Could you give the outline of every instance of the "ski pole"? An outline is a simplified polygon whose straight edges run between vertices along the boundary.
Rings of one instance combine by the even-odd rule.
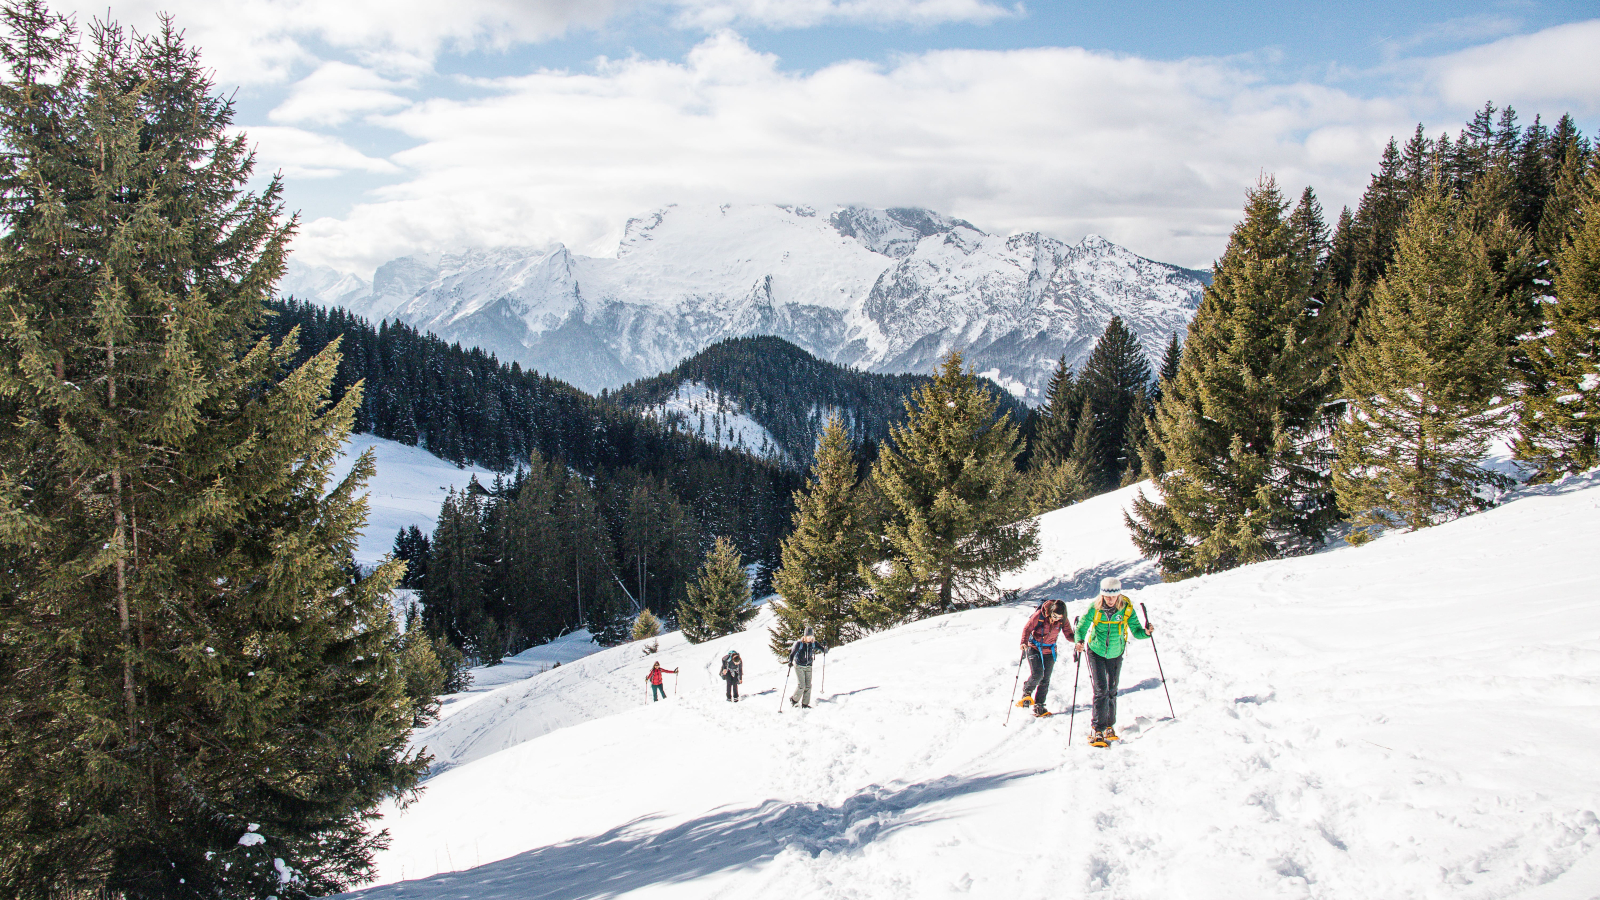
[[[825,692],[826,662],[828,655],[825,649],[822,655],[823,659],[821,667],[819,688],[818,693],[818,698],[820,703],[821,697]]]
[[[677,696],[678,692],[678,673],[674,672],[674,696]]]
[[[1081,671],[1081,652],[1077,650],[1074,640],[1074,655],[1075,667],[1074,685],[1072,699],[1072,706],[1069,712],[1069,736],[1067,744],[1070,746],[1075,721],[1076,699]],[[1074,639],[1076,634],[1079,618],[1074,618],[1073,625]]]
[[[1019,660],[1014,678],[1013,690],[1008,701],[1008,711],[1003,723],[1003,727],[1008,725],[1009,717],[1014,706],[1015,696],[1017,685],[1020,679],[1020,672],[1023,662],[1026,658],[1025,651],[1019,658]]]
[[[793,665],[792,660],[786,670],[785,680],[779,696],[779,711],[781,715],[783,712],[783,707],[784,693],[786,692],[787,682],[789,674],[792,670]]]
[[[1159,652],[1152,632],[1150,637],[1158,666],[1158,672],[1160,675],[1164,691],[1169,702],[1169,711],[1175,720],[1175,710],[1173,707],[1171,699],[1159,658]],[[1140,608],[1145,624],[1148,628],[1150,621],[1144,602],[1140,602]]]

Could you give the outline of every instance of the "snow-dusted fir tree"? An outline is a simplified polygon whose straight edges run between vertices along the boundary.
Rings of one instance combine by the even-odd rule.
[[[678,625],[690,643],[699,643],[743,630],[745,624],[757,613],[757,607],[752,603],[750,583],[740,553],[729,539],[719,536],[705,558],[696,578],[687,586],[686,595],[678,606]]]
[[[777,619],[772,629],[771,646],[774,651],[784,657],[808,624],[814,627],[823,645],[834,647],[860,636],[857,605],[868,589],[862,567],[870,561],[870,542],[865,539],[866,528],[858,488],[857,465],[846,426],[839,417],[830,418],[818,442],[807,488],[795,495],[794,528],[781,546],[782,563],[772,581],[778,596],[769,603]]]
[[[1569,236],[1556,259],[1552,298],[1543,307],[1547,327],[1528,349],[1537,389],[1528,393],[1521,407],[1517,458],[1533,468],[1535,481],[1546,481],[1600,465],[1600,340],[1600,167],[1594,167],[1587,178],[1587,198],[1569,220],[1573,223]]]
[[[350,560],[366,514],[362,486],[374,469],[367,454],[340,483],[327,483],[361,400],[357,389],[328,405],[340,357],[335,343],[292,372],[293,339],[276,346],[258,337],[293,227],[282,211],[275,177],[253,194],[251,141],[231,128],[232,110],[171,21],[142,38],[96,23],[82,51],[69,23],[35,0],[6,5],[0,58],[0,502],[0,895],[11,897],[213,898],[322,896],[360,882],[381,839],[365,825],[378,804],[416,786],[422,764],[405,749],[417,705],[408,696],[387,595],[401,574],[397,562],[362,577]]]
[[[1342,372],[1347,403],[1346,414],[1336,430],[1333,480],[1339,503],[1354,525],[1356,540],[1386,526],[1427,527],[1488,505],[1481,489],[1503,483],[1504,477],[1480,465],[1494,434],[1506,426],[1509,416],[1499,395],[1508,371],[1505,337],[1512,313],[1501,296],[1484,239],[1471,228],[1462,205],[1438,182],[1413,201],[1397,238],[1395,257],[1374,290],[1353,342],[1343,355]]]
[[[1319,243],[1296,232],[1296,223],[1317,223],[1319,216],[1293,213],[1270,178],[1249,191],[1244,218],[1235,228],[1189,330],[1175,379],[1166,386],[1157,409],[1155,436],[1165,473],[1156,481],[1159,499],[1136,498],[1128,524],[1141,551],[1158,559],[1167,578],[1182,578],[1306,551],[1320,543],[1337,514],[1328,480],[1321,411],[1328,392],[1329,345],[1318,315]]]
[[[890,553],[881,570],[868,570],[874,620],[937,614],[997,600],[996,580],[1001,572],[1021,565],[1038,555],[1037,524],[1027,516],[1025,490],[1014,463],[1020,451],[1016,426],[1005,415],[995,418],[996,401],[963,366],[959,352],[950,353],[932,381],[917,390],[907,404],[908,420],[892,429],[891,443],[883,448],[872,474],[885,504],[884,536]]]

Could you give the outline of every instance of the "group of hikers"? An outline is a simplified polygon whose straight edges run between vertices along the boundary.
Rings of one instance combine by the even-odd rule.
[[[1074,660],[1087,653],[1093,692],[1093,702],[1089,738],[1090,745],[1102,747],[1120,739],[1115,731],[1116,703],[1123,657],[1130,633],[1137,639],[1149,639],[1154,628],[1139,619],[1130,600],[1121,591],[1120,578],[1109,577],[1102,579],[1098,598],[1072,628]],[[1017,706],[1031,709],[1037,718],[1053,715],[1044,704],[1057,655],[1058,636],[1068,628],[1066,600],[1048,600],[1038,608],[1025,624],[1020,648],[1030,667],[1030,673]]]
[[[1087,654],[1093,695],[1089,743],[1100,748],[1120,739],[1115,730],[1117,698],[1122,662],[1130,638],[1149,639],[1154,627],[1140,619],[1115,576],[1101,580],[1099,595],[1089,610],[1070,626],[1067,620],[1067,603],[1063,600],[1046,600],[1029,618],[1024,627],[1020,649],[1031,670],[1016,706],[1031,709],[1035,717],[1051,716],[1045,703],[1062,633],[1070,631],[1075,662]],[[817,643],[813,626],[805,626],[802,637],[794,642],[787,658],[796,680],[796,691],[788,698],[791,706],[811,708],[813,667],[817,653],[826,653],[827,648]],[[743,681],[743,662],[737,650],[731,650],[722,657],[718,674],[725,681],[727,701],[739,702],[739,686]],[[667,696],[661,680],[664,674],[677,674],[678,670],[663,668],[658,660],[646,676],[654,701]]]

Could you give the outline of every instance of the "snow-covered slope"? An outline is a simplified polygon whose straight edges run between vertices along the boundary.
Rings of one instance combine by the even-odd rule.
[[[782,462],[789,462],[788,455],[769,431],[753,418],[740,410],[737,402],[697,382],[685,382],[660,404],[643,407],[643,411],[660,421],[674,423],[679,430],[716,444]]]
[[[717,207],[671,207],[628,222],[615,258],[574,256],[565,247],[480,251],[432,258],[406,257],[380,266],[365,297],[356,283],[329,270],[294,265],[282,291],[377,318],[396,317],[450,341],[476,345],[594,392],[655,373],[723,338],[761,333],[782,337],[823,358],[880,372],[926,372],[949,349],[963,349],[972,364],[1037,402],[1060,354],[1074,364],[1085,358],[1112,315],[1121,315],[1155,357],[1192,316],[1202,287],[1195,273],[1145,259],[1093,235],[1074,246],[1036,233],[1003,237],[982,233],[969,223],[925,210],[726,205]]]
[[[1498,509],[1434,529],[1175,584],[1159,584],[1123,535],[1120,514],[1137,487],[1043,517],[1045,556],[1013,583],[1035,596],[1066,596],[1076,616],[1101,574],[1122,574],[1153,618],[1177,719],[1170,719],[1150,643],[1136,641],[1124,667],[1119,715],[1126,741],[1102,751],[1084,746],[1086,684],[1070,746],[1067,717],[1006,716],[1027,603],[933,618],[872,636],[832,652],[816,709],[778,711],[783,672],[756,631],[692,647],[670,634],[652,658],[624,645],[491,692],[445,720],[433,738],[461,763],[430,780],[420,801],[383,817],[394,843],[380,858],[382,883],[362,896],[420,898],[991,897],[1592,898],[1600,888],[1600,577],[1592,565],[1594,536],[1600,533],[1600,472],[1523,492]],[[714,673],[717,657],[732,645],[745,654],[747,703],[726,704]],[[653,657],[682,672],[673,698],[649,704],[643,678]],[[1062,713],[1072,704],[1071,661],[1057,668],[1050,705]]]
[[[367,485],[369,509],[367,523],[359,540],[356,561],[370,567],[392,550],[397,532],[414,524],[425,534],[431,534],[443,501],[451,488],[462,490],[474,475],[486,486],[493,482],[494,472],[476,467],[460,468],[421,449],[365,434],[352,435],[335,465],[333,476],[335,482],[345,477],[361,453],[370,447],[375,455],[376,473]]]

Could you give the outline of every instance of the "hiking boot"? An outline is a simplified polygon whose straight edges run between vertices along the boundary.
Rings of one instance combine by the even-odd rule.
[[[1108,727],[1102,731],[1102,737],[1107,741],[1119,741],[1120,737],[1115,732],[1114,727]]]
[[[1042,705],[1039,705],[1034,708],[1034,717],[1048,717],[1054,714]]]
[[[1110,744],[1103,735],[1103,731],[1099,729],[1091,729],[1089,733],[1089,738],[1088,742],[1091,746],[1104,748]]]
[[[808,704],[801,704],[801,708],[806,709],[810,709],[812,705]]]
[[[1033,702],[1033,698],[1028,695],[1024,695],[1021,699],[1017,701],[1015,705],[1020,708],[1027,708],[1032,706]]]
[[[798,699],[794,697],[790,698],[791,707],[798,706]]]

